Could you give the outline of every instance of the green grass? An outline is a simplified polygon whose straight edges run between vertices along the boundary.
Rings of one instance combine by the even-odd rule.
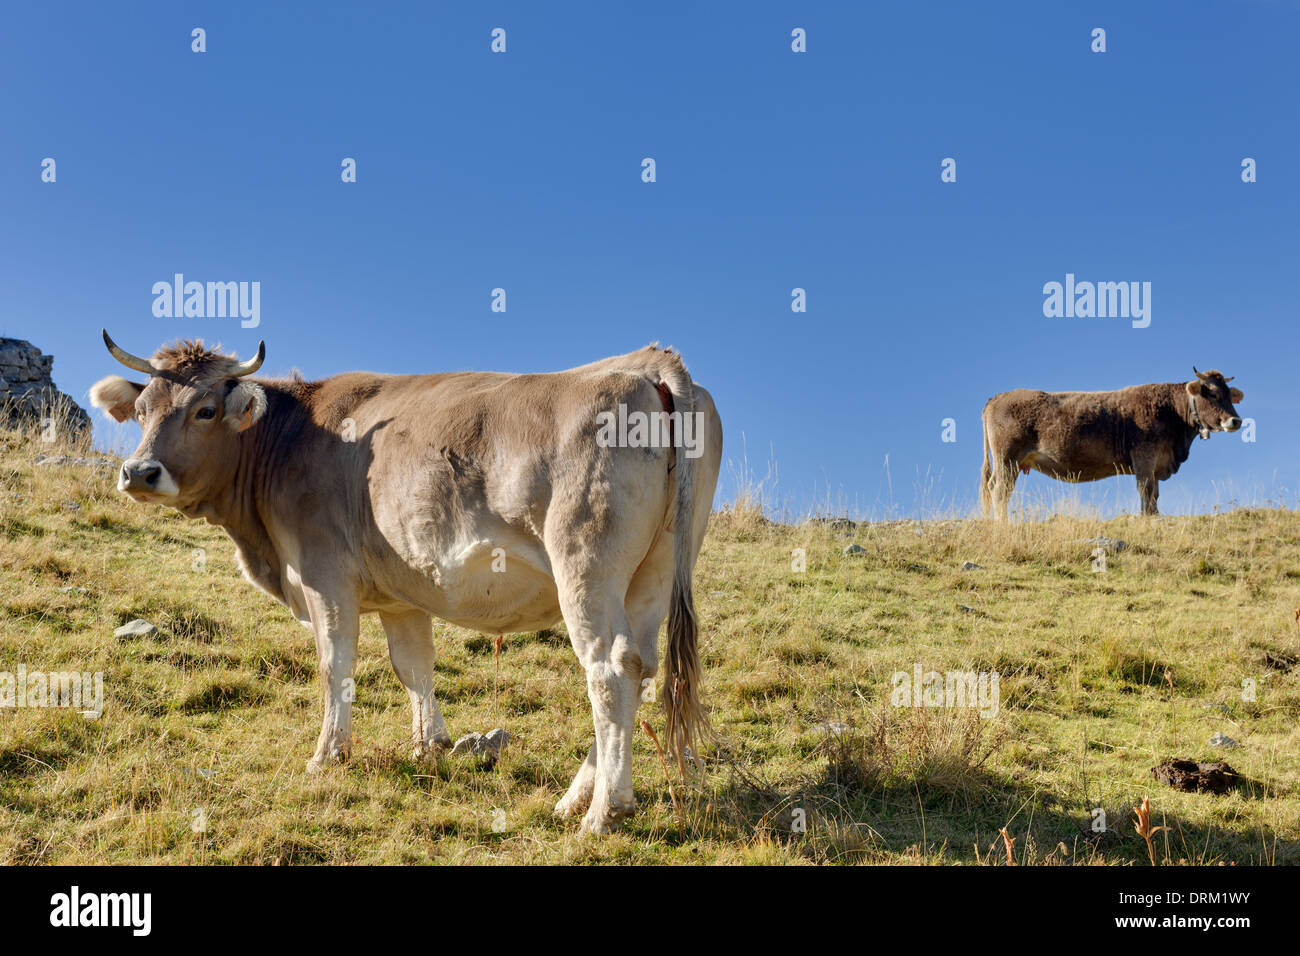
[[[676,809],[653,742],[638,734],[634,779],[641,811],[618,836],[587,840],[550,812],[586,752],[592,733],[584,683],[563,631],[509,635],[496,672],[489,638],[439,624],[438,694],[453,737],[502,725],[516,737],[495,769],[452,757],[431,766],[411,762],[407,696],[391,671],[378,621],[365,620],[358,660],[353,761],[319,776],[305,773],[321,718],[312,636],[281,607],[242,580],[221,531],[118,496],[108,472],[32,466],[40,444],[0,433],[0,669],[104,671],[106,708],[98,721],[57,709],[0,709],[0,863],[1006,863],[999,828],[1008,828],[1017,862],[1149,864],[1131,809],[1150,795],[1159,863],[1300,863],[1300,670],[1286,668],[1300,650],[1300,515],[1284,510],[1243,510],[1191,518],[1094,520],[1063,518],[998,526],[971,520],[873,524],[837,532],[824,524],[773,525],[748,508],[716,514],[695,576],[707,693],[719,739],[702,786],[675,784]],[[986,721],[963,710],[890,707],[891,675],[919,663],[927,670],[997,671],[1001,679],[1001,712]],[[1228,796],[1180,793],[1154,783],[1149,770],[1168,757],[1229,761],[1245,781]],[[1131,544],[1094,574],[1087,539],[1103,533]],[[151,639],[115,640],[113,629],[136,616],[160,627]],[[1224,754],[1206,743],[1216,730],[1243,744]],[[1105,809],[1110,829],[1090,831],[1092,808]],[[645,704],[640,716],[661,729],[660,710]],[[792,571],[793,549],[806,549],[806,571]],[[1243,700],[1242,680],[1255,680],[1256,700]],[[838,736],[818,727],[831,721],[849,726]],[[852,541],[867,553],[844,556]]]

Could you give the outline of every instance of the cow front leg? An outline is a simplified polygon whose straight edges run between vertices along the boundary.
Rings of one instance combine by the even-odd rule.
[[[1140,475],[1137,479],[1138,489],[1141,501],[1141,513],[1146,516],[1158,515],[1157,501],[1158,497],[1158,482],[1153,473],[1148,475]]]
[[[1133,456],[1132,465],[1136,479],[1141,505],[1141,515],[1158,515],[1157,505],[1158,493],[1158,481],[1156,475],[1155,458],[1153,454],[1144,449],[1139,449]]]
[[[319,772],[329,764],[346,761],[351,751],[351,706],[355,696],[353,673],[359,629],[359,613],[355,598],[315,592],[308,594],[308,606],[317,647],[324,704],[323,720],[314,755],[307,763],[308,772]]]
[[[582,814],[590,807],[594,791],[598,757],[597,752],[597,745],[593,743],[585,760],[581,765],[564,797],[555,805],[554,812],[558,817],[570,817]]]
[[[434,680],[436,649],[433,642],[431,616],[422,611],[416,610],[406,613],[380,613],[380,619],[387,636],[391,662],[395,672],[408,692],[412,708],[412,734],[414,745],[413,757],[417,760],[429,758],[450,748],[451,740],[434,695]]]

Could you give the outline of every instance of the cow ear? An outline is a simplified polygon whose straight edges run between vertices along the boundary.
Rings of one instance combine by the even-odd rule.
[[[134,416],[134,403],[145,386],[131,382],[119,376],[109,376],[95,383],[89,391],[91,405],[104,411],[118,422],[122,422]]]
[[[1185,387],[1188,394],[1192,396],[1199,396],[1202,392],[1202,383],[1199,381],[1193,381],[1187,383]]]
[[[263,416],[267,407],[267,400],[263,388],[252,382],[238,382],[226,396],[224,422],[238,433],[249,428]]]
[[[1231,388],[1230,391],[1231,400],[1234,404],[1242,402],[1244,398],[1244,393],[1239,389],[1235,388]]]

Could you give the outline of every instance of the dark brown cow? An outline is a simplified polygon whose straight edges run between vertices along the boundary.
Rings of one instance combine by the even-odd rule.
[[[1005,517],[1018,472],[1027,473],[1032,469],[1061,480],[1077,482],[1098,480],[1120,474],[1135,474],[1144,514],[1157,514],[1158,483],[1174,474],[1186,459],[1197,433],[1206,440],[1213,431],[1235,432],[1243,424],[1234,407],[1244,395],[1215,369],[1203,374],[1193,368],[1197,378],[1189,382],[1141,385],[1113,391],[1052,393],[1022,389],[996,395],[987,402],[983,412],[984,455],[980,501],[985,516]]]

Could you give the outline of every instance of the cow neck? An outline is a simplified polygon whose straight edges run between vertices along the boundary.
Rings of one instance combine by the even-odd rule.
[[[301,411],[298,402],[281,388],[267,382],[258,382],[267,394],[267,408],[262,420],[241,435],[234,474],[224,493],[210,505],[207,520],[223,528],[246,557],[260,560],[245,562],[250,566],[263,565],[278,585],[280,556],[263,518],[271,493],[273,476],[280,470],[279,455],[283,443],[278,439]]]
[[[1185,385],[1181,386],[1175,385],[1174,387],[1180,392],[1187,404],[1188,414],[1182,417],[1184,422],[1190,429],[1190,440],[1194,441],[1196,437],[1201,431],[1203,426],[1196,408],[1195,397],[1186,391]]]

